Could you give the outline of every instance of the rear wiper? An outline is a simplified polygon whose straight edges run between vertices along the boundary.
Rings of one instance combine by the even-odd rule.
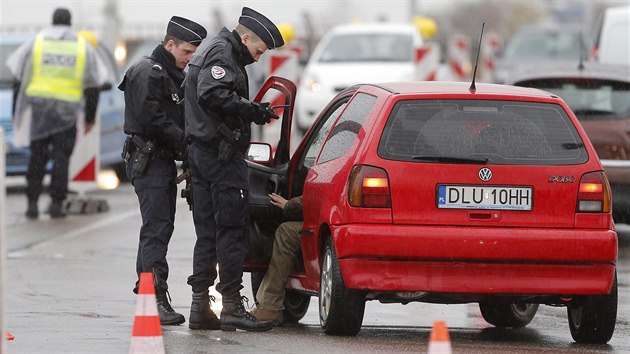
[[[463,164],[467,163],[480,164],[485,164],[488,162],[488,158],[473,158],[455,157],[433,156],[412,156],[412,159],[415,160],[431,162],[461,163]]]

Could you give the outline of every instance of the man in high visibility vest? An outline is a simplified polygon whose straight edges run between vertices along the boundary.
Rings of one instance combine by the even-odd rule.
[[[67,195],[70,157],[75,143],[77,119],[84,117],[86,130],[90,130],[95,121],[96,109],[100,87],[104,84],[103,64],[99,59],[94,48],[83,38],[77,37],[71,29],[71,14],[66,8],[55,9],[52,19],[52,26],[43,30],[33,39],[25,43],[9,57],[6,64],[11,70],[16,79],[14,95],[14,136],[16,146],[30,146],[31,154],[26,175],[28,206],[26,213],[27,218],[37,218],[39,213],[37,203],[43,188],[42,184],[48,161],[53,160],[50,187],[51,204],[50,217],[56,218],[65,216],[63,202]]]

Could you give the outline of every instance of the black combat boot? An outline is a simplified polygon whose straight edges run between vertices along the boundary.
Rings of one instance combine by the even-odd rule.
[[[185,317],[181,314],[176,312],[171,306],[166,292],[161,293],[156,294],[157,307],[161,325],[177,325],[181,324],[185,322]]]
[[[210,296],[207,290],[204,292],[197,293],[193,292],[192,297],[192,301],[189,320],[189,328],[195,330],[218,330],[220,327],[220,322],[218,318],[211,308],[210,301],[214,302],[215,300],[214,296]]]
[[[228,296],[224,296],[222,301],[223,307],[220,318],[220,329],[226,331],[232,331],[239,329],[249,331],[267,331],[272,329],[273,325],[272,321],[260,321],[244,309],[243,301],[248,301],[246,296],[241,297],[240,293],[239,292]]]
[[[34,219],[38,218],[38,205],[37,200],[29,200],[28,203],[28,207],[26,213],[26,217],[30,219]]]
[[[58,218],[65,217],[66,215],[63,204],[63,200],[53,200],[49,211],[51,219],[52,218]]]

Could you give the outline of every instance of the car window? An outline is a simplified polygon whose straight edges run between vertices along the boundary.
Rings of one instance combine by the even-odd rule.
[[[338,158],[348,152],[356,139],[363,123],[374,105],[377,97],[363,93],[359,93],[352,99],[332,130],[323,148],[319,158],[318,163],[323,163]]]
[[[410,62],[413,58],[413,39],[411,35],[405,34],[380,34],[363,33],[359,34],[348,34],[333,36],[330,41],[321,54],[319,61],[324,63],[339,62],[363,62],[376,61],[399,62]]]
[[[319,130],[315,132],[314,137],[311,144],[308,148],[305,155],[303,165],[308,168],[314,165],[316,159],[321,147],[333,124],[346,106],[347,101],[341,104],[336,108],[333,109],[331,114],[326,117],[324,123]]]
[[[467,159],[475,159],[493,164],[540,165],[563,165],[585,163],[588,158],[584,145],[570,119],[561,107],[555,104],[530,103],[524,102],[475,100],[425,101],[408,100],[397,102],[388,120],[379,144],[378,155],[386,159],[409,161],[434,161],[438,158]]]
[[[630,118],[630,83],[624,82],[605,80],[587,79],[575,80],[549,79],[547,80],[532,80],[516,84],[519,86],[536,87],[554,93],[560,97],[565,101],[580,120],[602,120],[625,119]]]
[[[561,58],[578,59],[581,51],[583,53],[585,47],[581,43],[581,32],[561,32],[555,33],[544,31],[539,32],[522,32],[518,34],[510,41],[506,47],[504,56],[509,59],[530,58]]]

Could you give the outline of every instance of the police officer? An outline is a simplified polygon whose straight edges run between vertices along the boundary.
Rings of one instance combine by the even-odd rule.
[[[54,11],[52,18],[52,26],[43,30],[32,40],[26,42],[15,51],[7,60],[7,65],[16,78],[14,86],[14,137],[16,146],[30,146],[31,154],[26,175],[27,185],[26,191],[28,202],[27,217],[33,219],[39,217],[38,200],[43,188],[42,184],[48,160],[53,160],[50,187],[50,194],[52,201],[49,212],[52,219],[66,216],[63,204],[68,192],[69,164],[75,143],[77,121],[81,113],[84,112],[86,132],[94,125],[97,105],[100,89],[104,82],[103,71],[104,65],[99,59],[94,48],[83,38],[77,36],[71,29],[71,12],[64,8],[59,8]]]
[[[185,76],[184,69],[207,33],[204,27],[190,20],[175,16],[170,19],[163,42],[157,46],[149,57],[145,57],[128,69],[119,89],[125,92],[125,115],[124,130],[129,136],[126,142],[123,156],[127,162],[126,171],[138,197],[142,219],[137,256],[136,269],[138,276],[143,272],[152,272],[154,276],[157,303],[160,320],[162,325],[177,325],[185,322],[184,316],[174,311],[167,298],[169,268],[166,259],[168,244],[173,233],[177,194],[176,178],[177,172],[175,160],[183,160],[186,154],[187,146],[184,130],[183,93],[181,86]],[[133,291],[138,293],[138,280]]]
[[[225,330],[241,329],[252,331],[265,331],[273,328],[270,321],[259,321],[244,309],[243,301],[248,298],[241,296],[243,270],[242,265],[248,250],[247,230],[248,220],[247,203],[248,183],[244,154],[249,146],[251,123],[264,124],[277,117],[268,103],[258,104],[249,100],[248,79],[245,66],[259,60],[260,56],[267,50],[282,46],[284,42],[277,27],[263,15],[245,6],[239,19],[239,23],[233,31],[223,28],[215,38],[205,40],[191,61],[185,85],[186,97],[186,131],[192,141],[189,151],[189,162],[192,173],[193,215],[197,237],[193,258],[193,273],[187,280],[193,291],[189,328],[194,329],[214,328],[217,318],[210,308],[208,290],[214,283],[217,277],[216,265],[219,265],[219,282],[215,288],[222,296],[223,307],[220,317],[220,329]]]

